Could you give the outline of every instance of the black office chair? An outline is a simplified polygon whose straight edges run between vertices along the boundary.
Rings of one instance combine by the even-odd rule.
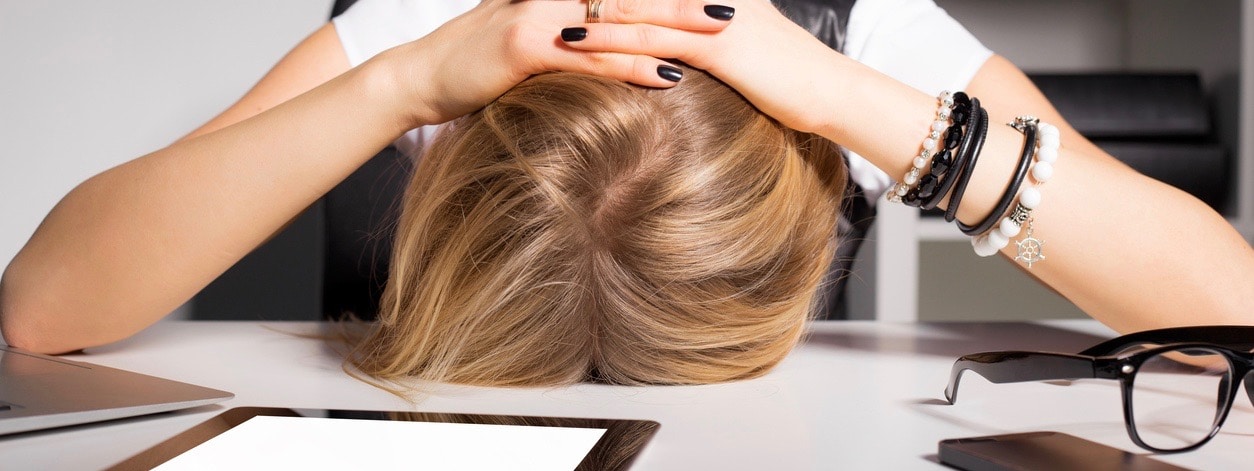
[[[390,146],[373,158],[325,196],[323,203],[325,223],[325,260],[323,272],[322,311],[325,318],[339,319],[348,314],[364,319],[374,319],[380,296],[388,275],[392,233],[399,209],[398,200],[406,185],[412,168],[411,160]],[[826,319],[847,319],[843,293],[846,277],[858,246],[873,220],[874,211],[860,195],[860,190],[852,182],[840,229],[842,241],[822,293],[824,301],[818,317]],[[848,18],[855,0],[775,0],[789,17],[837,50],[843,49]],[[341,14],[356,0],[337,0],[333,7],[332,16]]]

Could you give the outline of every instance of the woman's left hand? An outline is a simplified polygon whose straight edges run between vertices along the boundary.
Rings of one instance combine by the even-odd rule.
[[[728,27],[719,32],[694,32],[665,28],[643,23],[648,18],[639,6],[643,0],[605,0],[602,11],[602,22],[570,26],[587,28],[587,35],[578,41],[565,41],[569,47],[592,52],[616,52],[678,59],[694,67],[705,70],[732,86],[761,110],[792,129],[825,134],[835,113],[813,113],[815,103],[838,103],[840,97],[817,97],[817,93],[851,93],[841,85],[839,65],[849,60],[788,19],[766,0],[716,0],[721,4],[736,9]],[[649,11],[664,10],[667,2],[682,3],[682,0],[650,1]]]

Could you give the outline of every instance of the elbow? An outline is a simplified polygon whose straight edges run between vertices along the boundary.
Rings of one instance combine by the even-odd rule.
[[[125,306],[83,290],[74,291],[70,286],[82,286],[78,284],[52,282],[48,276],[38,276],[11,264],[0,279],[0,334],[7,345],[27,351],[43,354],[60,354],[73,352],[121,340],[141,330],[145,325],[134,322],[126,323],[126,317],[116,313],[128,312]]]
[[[5,343],[9,346],[36,353],[49,354],[67,353],[81,348],[70,345],[58,340],[59,336],[49,328],[36,303],[29,301],[26,296],[12,288],[13,284],[7,275],[0,281],[0,331]]]
[[[0,282],[0,332],[6,345],[30,351],[37,351],[38,344],[33,340],[38,337],[37,333],[30,327],[30,323],[21,317],[22,310],[17,307],[13,301],[14,295],[4,288],[4,283]]]
[[[25,312],[13,301],[14,295],[4,289],[4,283],[0,283],[0,332],[6,345],[38,353],[46,353],[40,350],[46,350],[37,339],[41,336],[37,328],[32,327],[32,322],[21,314]]]
[[[15,321],[7,308],[0,307],[0,332],[6,345],[28,351],[40,353],[40,346],[33,339],[37,337],[33,332],[22,323]]]

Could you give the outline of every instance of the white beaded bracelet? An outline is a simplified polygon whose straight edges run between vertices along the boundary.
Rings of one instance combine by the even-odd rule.
[[[1009,244],[1010,239],[1018,235],[1026,222],[1027,230],[1024,238],[1016,242],[1018,252],[1014,260],[1024,262],[1029,269],[1035,263],[1045,259],[1042,249],[1044,241],[1032,236],[1034,219],[1030,213],[1041,204],[1041,194],[1038,188],[1052,177],[1054,164],[1059,156],[1060,140],[1060,132],[1055,126],[1042,122],[1031,116],[1018,117],[1011,126],[1021,131],[1027,126],[1037,126],[1037,137],[1035,159],[1030,173],[1035,185],[1029,184],[1020,193],[1014,210],[1002,220],[996,228],[985,234],[972,238],[972,244],[977,255],[984,257],[993,255]]]
[[[919,180],[922,173],[940,144],[941,133],[949,127],[949,122],[954,106],[954,97],[949,91],[942,91],[937,98],[939,103],[935,119],[932,123],[927,137],[923,140],[919,154],[913,159],[912,168],[906,173],[901,182],[893,183],[886,195],[889,202],[900,203],[902,199]]]

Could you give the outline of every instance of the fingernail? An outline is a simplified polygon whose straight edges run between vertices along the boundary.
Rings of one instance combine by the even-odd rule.
[[[704,11],[709,17],[723,21],[728,21],[732,19],[735,13],[735,9],[732,7],[721,5],[707,5],[704,7]]]
[[[570,27],[562,29],[561,33],[561,37],[564,42],[575,42],[583,40],[587,37],[587,29],[583,27]]]
[[[679,82],[683,76],[683,71],[676,67],[664,64],[657,66],[657,73],[662,78],[672,82]]]

